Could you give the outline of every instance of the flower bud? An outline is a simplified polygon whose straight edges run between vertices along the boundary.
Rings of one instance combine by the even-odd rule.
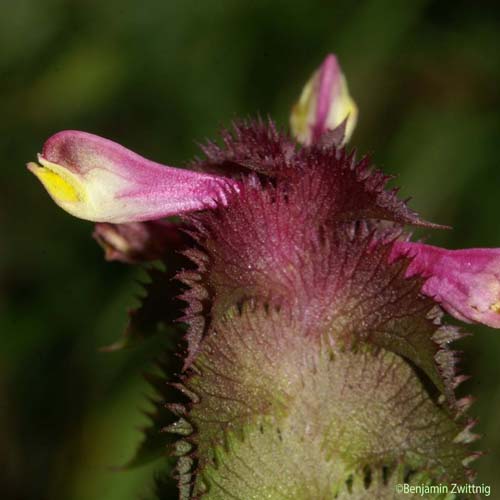
[[[340,142],[346,143],[350,138],[356,125],[358,110],[349,93],[346,80],[334,55],[330,54],[325,59],[321,66],[312,76],[303,89],[299,100],[293,108],[290,119],[292,132],[299,142],[307,145],[317,142],[325,132],[334,131],[340,127],[345,127],[343,138]]]
[[[177,225],[164,221],[148,221],[119,224],[96,223],[93,236],[105,251],[105,258],[109,261],[119,261],[132,264],[159,259],[165,255],[167,249],[176,249],[182,244],[182,237]]]
[[[212,207],[225,200],[224,192],[233,182],[226,178],[165,166],[146,159],[114,142],[88,133],[76,131],[62,131],[47,140],[38,158],[40,165],[33,163],[28,164],[29,170],[37,176],[55,202],[62,208],[74,216],[91,221],[120,223],[158,219],[167,216]]]

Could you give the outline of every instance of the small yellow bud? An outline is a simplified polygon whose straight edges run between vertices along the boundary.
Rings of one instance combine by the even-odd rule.
[[[293,108],[290,118],[291,129],[293,134],[299,142],[307,145],[318,141],[325,132],[335,130],[345,122],[344,138],[342,142],[346,143],[350,138],[356,125],[358,110],[356,105],[349,93],[346,80],[334,55],[329,55],[318,70],[314,74],[304,87],[299,100]]]

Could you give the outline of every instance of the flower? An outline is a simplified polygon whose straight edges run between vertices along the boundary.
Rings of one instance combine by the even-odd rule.
[[[167,249],[174,249],[181,246],[183,239],[177,225],[166,221],[155,221],[135,222],[118,224],[102,223],[96,223],[93,236],[105,251],[105,257],[109,262],[114,260],[132,264],[159,259],[164,256]]]
[[[345,127],[345,130],[341,130],[343,137],[343,142],[348,142],[353,132],[357,119],[357,107],[349,93],[346,80],[339,66],[337,59],[333,54],[329,54],[325,59],[320,67],[305,85],[298,101],[292,110],[290,121],[292,132],[299,142],[307,145],[318,141],[325,132],[333,131],[339,127]]]
[[[47,140],[38,159],[40,164],[28,163],[29,170],[37,176],[57,204],[72,215],[89,221],[118,223],[152,220],[175,214],[211,207],[218,201],[224,202],[224,190],[236,183],[222,177],[164,166],[146,159],[116,143],[92,134],[78,131],[61,131]]]
[[[437,301],[451,315],[465,322],[475,322],[482,323],[495,328],[500,328],[500,248],[482,248],[455,250],[449,250],[425,244],[408,242],[395,242],[392,252],[391,261],[405,254],[412,259],[405,276],[410,277],[419,274],[427,278],[421,292]]]

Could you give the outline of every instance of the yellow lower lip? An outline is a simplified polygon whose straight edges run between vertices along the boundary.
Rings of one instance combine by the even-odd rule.
[[[496,313],[500,313],[500,302],[499,302],[492,304],[490,307],[491,310]]]
[[[50,169],[31,162],[28,167],[31,172],[37,176],[51,196],[57,201],[64,202],[76,202],[81,201],[80,193],[76,187],[66,179],[59,174]]]

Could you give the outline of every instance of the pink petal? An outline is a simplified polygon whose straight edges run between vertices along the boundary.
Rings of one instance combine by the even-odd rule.
[[[485,324],[495,328],[500,328],[500,249],[492,248],[486,248],[455,250],[449,250],[424,244],[407,242],[395,242],[391,256],[393,260],[403,255],[413,258],[406,272],[406,276],[421,275],[427,278],[423,287],[422,292],[440,303],[449,314],[465,322],[476,322]]]
[[[62,131],[47,139],[40,157],[41,166],[31,163],[30,168],[44,184],[56,203],[73,215],[87,220],[118,223],[150,220],[191,211],[206,209],[225,202],[225,190],[236,187],[236,183],[227,178],[165,166],[146,159],[114,142],[89,133],[74,131]]]

